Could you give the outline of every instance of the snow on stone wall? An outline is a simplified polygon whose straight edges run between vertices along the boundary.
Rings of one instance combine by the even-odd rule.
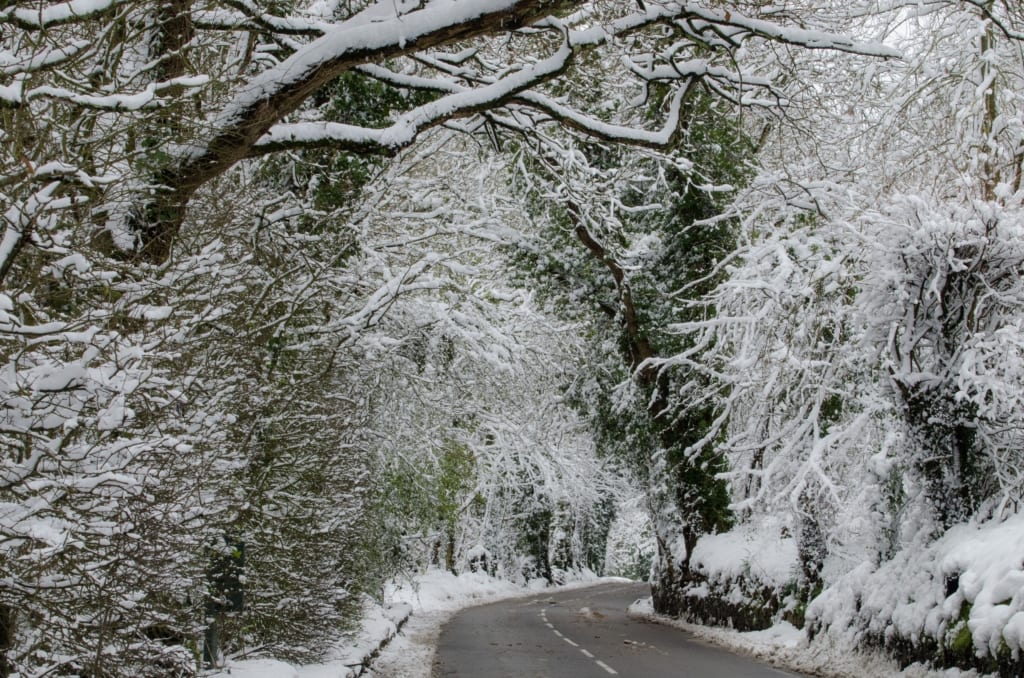
[[[781,588],[794,579],[799,571],[797,543],[795,538],[784,535],[779,527],[760,525],[744,525],[725,533],[702,536],[693,550],[690,566],[713,582],[734,581],[742,577],[775,589]]]

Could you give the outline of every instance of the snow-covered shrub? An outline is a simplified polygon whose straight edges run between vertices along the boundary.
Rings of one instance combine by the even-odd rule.
[[[891,559],[877,566],[867,561],[836,580],[807,606],[808,625],[817,631],[827,631],[855,641],[875,643],[894,650],[902,661],[932,661],[988,670],[1019,671],[1024,654],[1024,545],[1024,515],[1016,514],[1006,519],[957,524],[932,543],[908,544]]]
[[[850,645],[882,645],[904,661],[924,661],[1018,674],[1021,669],[1020,459],[1024,384],[1020,376],[1024,298],[1020,274],[1024,262],[1019,209],[991,203],[960,204],[914,196],[895,198],[884,212],[862,212],[859,224],[834,231],[821,224],[811,237],[771,235],[742,257],[716,298],[716,307],[732,310],[703,324],[722,361],[716,365],[735,419],[725,446],[734,450],[731,474],[737,504],[755,521],[768,510],[788,509],[794,517],[794,533],[803,554],[807,516],[814,516],[828,549],[818,558],[820,581],[810,584],[803,555],[792,582],[803,590],[782,605],[796,622],[805,605],[809,629],[845,637]],[[711,582],[690,592],[706,595],[706,607],[737,614],[729,605],[757,600],[743,584]],[[727,534],[702,539],[692,558],[729,552]],[[726,343],[739,327],[744,334]],[[808,487],[815,502],[806,505]]]
[[[680,395],[697,403],[712,398],[721,413],[712,430],[697,445],[714,445],[729,461],[721,476],[729,481],[732,508],[741,522],[760,520],[772,513],[790,524],[800,558],[799,577],[808,594],[818,583],[832,551],[856,537],[864,548],[881,549],[874,536],[851,535],[851,520],[862,533],[873,529],[861,523],[872,508],[859,500],[882,501],[875,472],[861,460],[874,457],[890,445],[885,427],[892,407],[880,392],[882,376],[870,347],[864,343],[864,325],[856,301],[868,261],[860,240],[812,215],[790,214],[772,230],[762,228],[763,213],[745,223],[745,244],[727,260],[723,282],[691,306],[707,309],[703,316],[672,325],[675,331],[690,338],[691,347],[662,361],[665,366],[682,365],[706,377],[700,387],[693,380]],[[768,176],[751,187],[751,196],[761,196],[775,180]],[[863,509],[861,515],[849,515],[849,507]]]
[[[878,247],[873,256],[873,269],[865,278],[859,303],[867,320],[869,339],[877,347],[907,434],[903,463],[919,477],[938,525],[945,529],[974,515],[988,501],[995,510],[1016,509],[1023,490],[1019,471],[1024,433],[1024,369],[1024,335],[1021,331],[1024,295],[1020,272],[1024,264],[1024,213],[993,203],[946,203],[917,196],[895,197],[889,209],[873,218],[872,231]]]
[[[188,674],[194,669],[199,601],[203,585],[202,543],[219,506],[204,490],[218,483],[217,454],[234,419],[223,405],[231,390],[197,369],[189,336],[204,316],[202,303],[183,303],[176,315],[168,303],[177,291],[190,289],[219,258],[214,251],[187,257],[155,277],[141,282],[101,256],[67,258],[46,250],[36,254],[37,271],[21,262],[11,270],[19,276],[0,319],[0,353],[4,359],[0,390],[0,568],[7,574],[0,595],[12,629],[13,643],[3,660],[12,671],[53,670],[131,676]]]

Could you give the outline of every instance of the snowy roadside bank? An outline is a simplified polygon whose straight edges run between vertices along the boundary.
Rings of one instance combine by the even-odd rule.
[[[980,678],[980,673],[955,669],[937,670],[918,664],[912,665],[901,671],[895,661],[881,654],[864,653],[847,646],[829,634],[822,634],[809,642],[805,631],[785,622],[780,622],[768,629],[760,631],[740,632],[729,628],[705,626],[655,613],[650,597],[636,601],[627,611],[632,617],[678,628],[704,640],[741,654],[749,655],[777,667],[823,678],[949,678]]]
[[[384,606],[374,603],[368,605],[358,631],[342,638],[328,652],[324,662],[310,665],[297,666],[272,658],[228,659],[225,668],[206,674],[207,678],[353,678],[363,674],[374,658],[395,638],[412,614],[412,606],[398,602]]]
[[[407,582],[392,584],[384,592],[385,606],[369,605],[359,631],[338,641],[322,664],[299,666],[271,658],[236,659],[228,661],[224,669],[207,674],[205,678],[354,678],[361,675],[397,678],[429,678],[439,630],[454,613],[464,608],[510,598],[528,596],[553,588],[563,589],[586,586],[605,581],[624,581],[616,578],[600,578],[586,571],[573,574],[567,583],[552,588],[543,580],[535,580],[524,586],[478,573],[452,574],[443,570],[431,570]]]

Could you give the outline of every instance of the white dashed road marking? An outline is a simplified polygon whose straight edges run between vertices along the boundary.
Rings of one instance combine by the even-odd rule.
[[[546,610],[542,610],[539,615],[541,619],[545,624],[557,637],[561,638],[572,647],[579,648],[581,653],[589,659],[593,659],[598,666],[611,675],[618,675],[616,671],[607,664],[600,660],[595,659],[594,655],[586,649],[579,646],[580,645],[564,635],[558,630],[554,628],[553,624],[549,622],[546,616]]]

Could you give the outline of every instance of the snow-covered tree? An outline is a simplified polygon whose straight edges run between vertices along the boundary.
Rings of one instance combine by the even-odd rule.
[[[340,619],[353,595],[373,583],[346,554],[317,551],[317,536],[334,547],[375,541],[354,515],[374,489],[366,409],[389,349],[413,346],[412,334],[380,329],[407,296],[445,293],[464,256],[442,256],[378,211],[395,184],[378,174],[435,128],[448,128],[496,145],[518,143],[555,167],[571,164],[577,139],[642,147],[649,156],[678,138],[684,107],[698,86],[730,101],[771,93],[765,74],[743,67],[742,48],[767,43],[888,55],[892,52],[827,33],[828,23],[777,14],[757,2],[743,5],[465,0],[393,3],[82,0],[42,3],[25,0],[0,7],[0,359],[0,564],[9,576],[0,583],[0,620],[11,641],[3,650],[3,671],[144,675],[194,672],[196,640],[225,593],[210,565],[247,544],[249,618],[257,629],[293,601],[299,582],[315,584],[299,604],[319,596],[316,611]],[[461,313],[475,288],[467,282],[459,297],[435,302],[438,325],[451,325],[485,363],[494,351],[482,313]],[[323,628],[288,609],[289,639],[316,639]],[[581,80],[598,70],[617,96],[603,100]],[[412,218],[425,225],[437,216],[421,192]],[[601,241],[589,203],[577,201],[584,228]],[[480,236],[479,215],[464,212],[463,231]],[[484,429],[453,424],[452,441]],[[586,460],[588,447],[577,440],[570,447]]]
[[[830,55],[793,53],[789,66],[800,82],[763,138],[759,174],[734,202],[741,225],[737,251],[720,266],[724,279],[697,304],[688,304],[674,328],[692,343],[661,365],[683,365],[707,377],[700,390],[681,390],[682,398],[714,399],[724,414],[712,443],[728,457],[732,505],[739,519],[753,525],[779,519],[798,542],[791,583],[805,588],[790,601],[793,612],[824,587],[827,595],[814,606],[814,618],[837,627],[853,623],[856,632],[903,649],[905,659],[941,655],[979,668],[1010,660],[995,646],[959,655],[947,645],[980,625],[984,612],[972,613],[973,589],[945,564],[897,579],[929,621],[879,632],[900,613],[872,602],[868,611],[850,613],[873,588],[892,578],[894,571],[928,552],[947,552],[965,522],[1004,521],[1018,510],[1016,416],[1020,305],[1018,228],[1020,223],[1020,13],[1015,4],[952,2],[899,4],[866,20],[862,30],[886,32],[886,39],[903,48],[905,59],[882,68],[856,61],[857,75],[825,84],[823,73],[855,67]]]

